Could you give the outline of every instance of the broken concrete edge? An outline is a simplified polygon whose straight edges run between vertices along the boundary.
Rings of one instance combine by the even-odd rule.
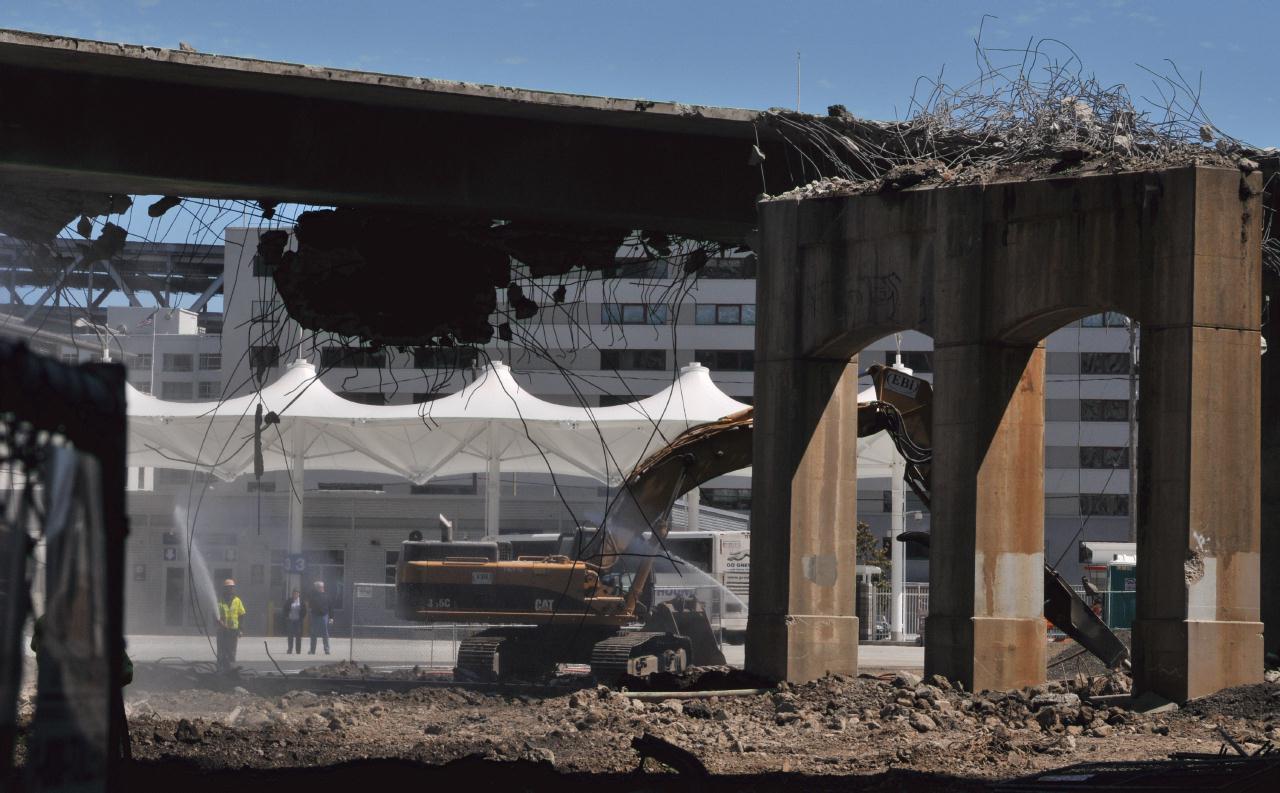
[[[0,61],[35,66],[120,74],[127,71],[151,79],[175,83],[225,83],[229,87],[271,90],[287,81],[295,91],[299,80],[311,84],[314,94],[341,94],[367,101],[392,104],[430,105],[432,109],[471,112],[501,116],[539,117],[541,108],[588,113],[599,123],[656,128],[706,129],[707,134],[756,139],[755,123],[762,111],[635,98],[622,98],[535,90],[504,86],[387,74],[125,43],[117,43],[0,28]]]
[[[990,178],[979,181],[924,181],[904,188],[884,191],[872,189],[876,180],[857,181],[834,177],[825,177],[785,192],[774,195],[764,193],[757,197],[757,204],[791,201],[800,202],[814,200],[860,198],[881,198],[886,195],[927,192],[937,190],[960,190],[966,188],[984,190],[1010,184],[1029,183],[1077,182],[1081,180],[1163,172],[1184,169],[1218,169],[1227,171],[1238,170],[1246,177],[1252,170],[1244,171],[1227,156],[1205,151],[1205,162],[1174,161],[1158,166],[1064,172],[1012,170],[1005,172],[997,172]]]

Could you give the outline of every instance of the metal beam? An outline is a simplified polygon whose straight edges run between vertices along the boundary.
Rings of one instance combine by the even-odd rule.
[[[220,274],[214,280],[191,305],[188,310],[199,313],[203,310],[212,297],[222,290],[224,280],[224,276]]]
[[[27,321],[54,295],[59,291],[68,274],[75,269],[89,263],[87,255],[82,255],[65,266],[54,281],[41,295],[24,315],[23,320]]]
[[[115,286],[111,285],[106,285],[100,292],[97,297],[93,298],[90,304],[90,308],[96,308],[100,306],[105,298],[115,291]]]
[[[111,277],[117,286],[126,296],[131,307],[141,307],[142,305],[131,287],[116,269],[111,261],[104,261],[103,263],[107,272]]]

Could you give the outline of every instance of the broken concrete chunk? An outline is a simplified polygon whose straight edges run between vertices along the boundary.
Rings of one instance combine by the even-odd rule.
[[[909,689],[913,690],[923,682],[920,677],[908,671],[904,670],[897,673],[891,683],[896,688]]]

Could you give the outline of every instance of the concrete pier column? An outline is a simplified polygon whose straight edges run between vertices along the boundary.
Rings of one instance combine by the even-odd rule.
[[[788,360],[756,363],[756,411],[754,445],[750,602],[746,655],[746,670],[772,679],[804,682],[831,672],[856,674],[859,619],[855,616],[856,525],[857,359],[847,362]]]
[[[1137,615],[1133,636],[1135,688],[1179,701],[1262,679],[1263,651],[1260,596],[1260,423],[1259,402],[1260,336],[1259,331],[1206,326],[1144,327],[1142,341]]]
[[[857,360],[851,354],[814,355],[805,339],[806,318],[814,316],[816,304],[843,305],[824,265],[806,255],[798,201],[762,204],[760,263],[757,290],[756,346],[750,597],[746,661],[747,670],[774,680],[806,681],[830,672],[856,673],[859,620],[855,617],[857,406]]]
[[[940,344],[935,350],[934,456],[932,473],[933,522],[930,557],[930,596],[925,659],[926,671],[963,682],[969,690],[1003,690],[1042,682],[1045,674],[1045,623],[1043,617],[1043,458],[1044,346],[1004,346],[977,344]]]

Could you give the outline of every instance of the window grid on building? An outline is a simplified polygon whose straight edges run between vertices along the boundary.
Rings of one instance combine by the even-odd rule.
[[[161,385],[161,398],[167,400],[189,400],[193,398],[193,384],[190,382],[163,382]]]
[[[755,304],[723,304],[699,303],[695,309],[695,323],[701,325],[755,325]]]
[[[1127,400],[1121,399],[1081,399],[1080,404],[1080,421],[1089,421],[1124,422],[1129,419],[1129,404]]]
[[[1083,493],[1079,495],[1080,514],[1087,516],[1127,516],[1129,512],[1129,496],[1125,494],[1111,494]]]
[[[606,325],[629,324],[638,324],[659,325],[666,324],[670,318],[669,306],[660,304],[654,305],[635,303],[603,303],[601,307],[601,323]]]
[[[1129,465],[1129,451],[1128,447],[1103,446],[1082,446],[1079,451],[1080,469],[1127,469]]]
[[[468,368],[475,366],[480,352],[475,347],[420,347],[413,350],[413,367],[419,369],[441,369],[452,370]]]
[[[277,367],[279,363],[280,352],[278,346],[274,345],[255,345],[250,347],[249,361],[251,369],[256,370]]]
[[[220,370],[222,365],[222,358],[221,353],[200,353],[198,362],[200,370],[205,371],[213,371]]]
[[[695,359],[701,364],[715,371],[754,371],[754,350],[695,350]]]
[[[1080,373],[1086,375],[1120,374],[1129,375],[1131,368],[1131,357],[1129,353],[1099,352],[1085,352],[1080,354]]]
[[[191,372],[194,368],[194,358],[192,354],[186,353],[164,353],[162,357],[162,368],[164,372]]]
[[[666,350],[658,349],[625,349],[621,350],[601,350],[601,370],[663,370],[667,368]]]

